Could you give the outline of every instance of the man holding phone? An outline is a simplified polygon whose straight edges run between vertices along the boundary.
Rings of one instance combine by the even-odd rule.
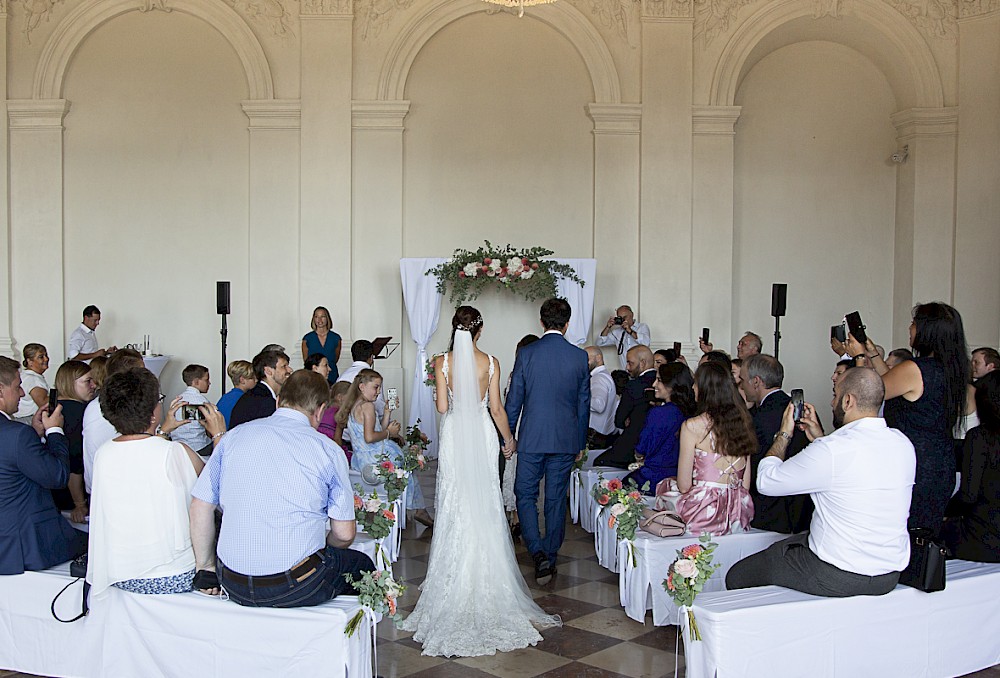
[[[627,304],[616,308],[616,315],[610,317],[595,344],[601,347],[616,346],[621,368],[627,370],[627,354],[634,347],[640,345],[649,346],[651,342],[651,337],[648,325],[636,321],[632,310]]]

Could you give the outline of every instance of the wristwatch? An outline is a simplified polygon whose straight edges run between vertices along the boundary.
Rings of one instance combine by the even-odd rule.
[[[779,437],[783,438],[787,441],[791,441],[792,435],[783,431],[779,431],[773,436],[772,442],[776,441]]]

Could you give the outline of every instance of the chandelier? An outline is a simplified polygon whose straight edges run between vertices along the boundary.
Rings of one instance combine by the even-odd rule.
[[[552,3],[557,0],[483,0],[486,2],[511,8],[516,7],[518,8],[518,17],[523,17],[525,7]]]

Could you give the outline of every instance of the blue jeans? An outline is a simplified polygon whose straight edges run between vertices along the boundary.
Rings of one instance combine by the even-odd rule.
[[[533,555],[541,551],[553,566],[565,535],[565,519],[569,482],[576,455],[572,453],[519,453],[516,471],[515,488],[518,516],[521,525],[522,537],[529,552]],[[544,538],[540,535],[537,506],[539,484],[544,477],[545,483],[544,509],[546,532]]]
[[[286,608],[316,606],[328,601],[341,594],[354,595],[354,589],[343,576],[350,573],[355,580],[359,579],[362,572],[375,571],[376,567],[367,555],[358,551],[328,546],[318,552],[321,561],[313,573],[301,581],[297,581],[287,573],[284,574],[285,581],[267,586],[256,585],[252,576],[247,584],[237,583],[229,576],[230,570],[219,560],[219,581],[233,601],[243,606]]]

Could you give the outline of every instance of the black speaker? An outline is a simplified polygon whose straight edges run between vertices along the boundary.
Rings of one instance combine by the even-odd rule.
[[[774,317],[784,317],[786,310],[786,306],[787,284],[781,283],[774,283],[772,286],[771,309],[771,315]]]
[[[230,281],[219,281],[217,284],[217,313],[224,315],[231,313],[230,300]]]

